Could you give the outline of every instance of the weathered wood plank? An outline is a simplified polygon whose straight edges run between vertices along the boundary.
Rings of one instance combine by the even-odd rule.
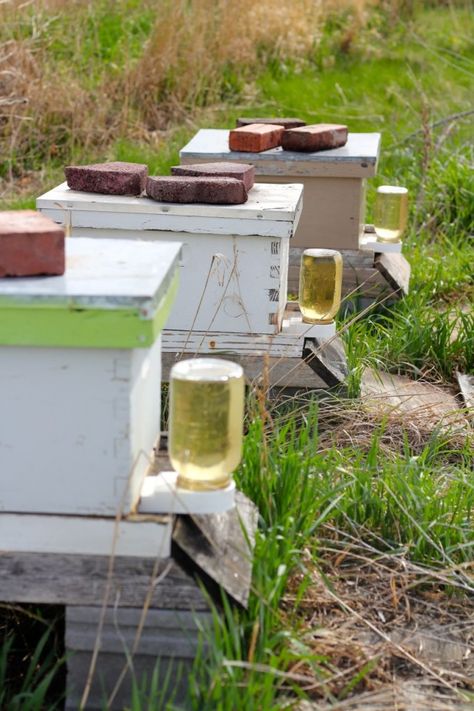
[[[141,629],[142,612],[141,608],[107,608],[104,618],[100,636],[100,647],[90,688],[85,705],[85,709],[103,709],[120,710],[130,707],[133,679],[140,685],[146,675],[149,685],[152,673],[156,670],[158,677],[158,690],[169,700],[182,703],[186,698],[188,675],[199,645],[200,630],[211,627],[212,615],[206,612],[179,612],[167,610],[148,610]],[[67,688],[66,709],[78,709],[89,674],[93,651],[96,644],[102,612],[100,607],[68,606],[66,610],[66,620]],[[166,688],[166,674],[171,675]],[[162,698],[163,708],[166,701]]]
[[[375,265],[395,292],[401,292],[401,295],[408,293],[411,268],[405,257],[401,254],[390,254],[377,254],[375,260]]]
[[[309,365],[315,372],[320,377],[326,382],[328,387],[335,387],[343,384],[348,373],[347,364],[343,342],[338,336],[326,342],[322,342],[317,339],[307,339],[305,343],[305,350],[311,356],[308,361]]]
[[[216,354],[216,357],[224,357],[241,365],[249,381],[260,381],[265,371],[268,370],[268,378],[270,387],[291,387],[315,389],[327,389],[327,383],[319,377],[303,358],[269,358],[262,356],[245,356],[232,353]],[[175,353],[163,353],[162,378],[164,382],[168,381],[171,367],[177,361]],[[192,358],[196,354],[186,353],[183,357]],[[212,357],[210,353],[205,357]]]
[[[102,603],[107,587],[109,558],[100,556],[70,556],[51,554],[12,553],[2,552],[0,556],[0,599],[4,602],[80,605],[96,605]],[[173,559],[165,559],[157,563],[155,572],[155,561],[148,559],[117,558],[114,562],[113,572],[110,582],[110,604],[119,601],[122,606],[141,607],[152,587],[151,607],[182,610],[208,610],[208,605],[203,595],[192,578]]]
[[[456,372],[456,377],[461,393],[465,405],[469,410],[473,410],[472,415],[474,418],[474,375],[469,375],[463,374],[459,372]]]
[[[252,553],[257,525],[258,511],[252,502],[240,492],[236,492],[236,508],[223,514],[183,516],[178,516],[173,534],[173,540],[180,550],[185,553],[197,568],[225,590],[232,598],[243,606],[247,605],[251,582],[252,570]]]

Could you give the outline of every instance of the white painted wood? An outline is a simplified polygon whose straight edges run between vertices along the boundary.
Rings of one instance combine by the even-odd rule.
[[[214,205],[161,203],[145,197],[112,196],[70,190],[65,182],[36,200],[37,209],[50,216],[56,221],[76,227],[85,227],[117,229],[140,231],[152,230],[159,231],[186,232],[193,234],[229,234],[275,236],[291,236],[302,206],[302,186],[298,184],[272,186],[265,184],[255,184],[250,192],[248,201],[240,205]]]
[[[160,425],[161,345],[159,338],[150,349],[94,349],[1,347],[0,355],[0,511],[77,514],[114,515],[120,506],[128,513],[136,502],[150,461],[152,449],[159,437]]]
[[[190,491],[177,487],[177,473],[173,471],[162,471],[158,475],[146,477],[141,492],[138,510],[140,514],[218,514],[232,509],[235,505],[235,482],[233,481],[224,489],[213,491]]]
[[[155,521],[147,519],[137,520],[122,520],[118,523],[112,518],[56,516],[46,515],[0,513],[0,549],[10,553],[22,553],[29,552],[43,554],[99,555],[110,556],[115,542],[115,556],[147,558],[168,558],[171,552],[172,517],[160,517]]]
[[[311,324],[303,322],[301,315],[296,315],[288,318],[289,319],[284,319],[283,324],[282,333],[289,335],[294,335],[302,339],[307,338],[317,339],[323,341],[333,338],[336,334],[336,325],[334,321],[327,324]]]
[[[395,253],[400,254],[402,251],[402,243],[401,241],[393,243],[383,242],[377,241],[372,234],[364,233],[360,240],[359,245],[361,250],[371,251],[375,253]]]
[[[203,331],[180,331],[164,330],[162,338],[162,350],[167,353],[220,354],[234,354],[258,356],[268,355],[270,357],[302,358],[305,338],[317,338],[321,340],[327,340],[333,338],[336,332],[335,324],[321,325],[304,324],[299,314],[287,318],[283,319],[281,332],[271,335],[248,333],[235,333],[223,332],[211,333]]]
[[[66,241],[66,271],[63,276],[4,279],[0,280],[0,305],[16,303],[21,304],[48,305],[67,308],[74,307],[93,309],[116,309],[131,308],[138,309],[144,318],[152,318],[174,275],[180,255],[180,243],[156,243],[144,242],[137,244],[131,241],[78,239]]]
[[[300,185],[255,186],[251,193],[257,195],[242,206],[165,205],[143,198],[128,198],[94,195],[65,190],[63,186],[37,200],[38,207],[54,220],[72,225],[72,237],[121,238],[143,241],[183,243],[180,267],[181,286],[167,323],[168,329],[183,330],[273,333],[279,330],[287,298],[288,258],[289,240],[298,222],[302,204]],[[67,211],[58,207],[65,191],[69,193]],[[193,208],[203,213],[197,217],[191,217]],[[150,213],[135,212],[144,205]]]
[[[229,151],[228,142],[229,131],[225,129],[201,129],[180,152],[180,159],[182,164],[198,162],[229,161],[246,162],[255,165],[257,175],[275,175],[293,177],[303,176],[324,177],[370,177],[375,175],[380,151],[381,133],[349,133],[346,145],[340,148],[312,153],[285,151],[280,147],[259,153]]]

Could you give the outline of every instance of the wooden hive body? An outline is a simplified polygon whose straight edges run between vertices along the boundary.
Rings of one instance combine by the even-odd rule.
[[[191,205],[159,203],[144,197],[137,198],[96,195],[72,191],[64,184],[37,199],[37,208],[55,221],[66,225],[74,236],[136,239],[150,241],[175,241],[183,244],[180,267],[181,287],[167,323],[167,329],[277,334],[282,320],[287,298],[288,258],[290,240],[297,226],[302,207],[302,186],[296,184],[279,186],[255,185],[249,194],[249,201],[242,205]]]
[[[0,419],[2,426],[0,441],[0,511],[16,514],[24,513],[114,516],[119,507],[125,512],[130,511],[137,499],[160,428],[161,345],[160,334],[177,287],[178,244],[156,245],[81,239],[67,241],[67,271],[63,277],[0,280]],[[4,516],[0,522],[5,528],[7,520]]]

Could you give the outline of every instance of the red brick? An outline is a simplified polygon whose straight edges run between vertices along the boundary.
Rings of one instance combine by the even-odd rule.
[[[65,270],[65,237],[64,230],[51,220],[40,213],[32,210],[20,210],[0,212],[0,277],[21,277],[41,275],[62,275]]]
[[[111,162],[107,163],[78,166],[69,166],[65,168],[65,173],[68,187],[73,190],[96,193],[118,195],[140,195],[145,188],[146,179],[148,174],[147,165],[124,162]]]
[[[348,132],[347,126],[334,124],[317,124],[293,129],[286,130],[282,138],[282,146],[284,150],[312,152],[331,149],[343,146],[347,142]]]
[[[146,192],[149,197],[157,201],[179,203],[229,204],[240,204],[247,201],[247,192],[243,181],[231,178],[173,176],[169,177],[158,176],[148,178],[146,186]]]
[[[247,191],[253,187],[255,178],[255,167],[249,164],[241,163],[222,162],[220,163],[212,163],[192,164],[172,167],[171,170],[172,175],[200,177],[206,176],[213,177],[228,177],[237,179],[243,182]]]
[[[247,126],[253,124],[262,124],[266,125],[270,124],[284,127],[286,129],[294,128],[298,127],[305,126],[306,122],[296,118],[250,118],[242,117],[237,119],[236,124],[237,127]]]
[[[265,124],[252,124],[231,130],[229,134],[229,148],[234,151],[249,152],[261,152],[281,145],[281,139],[284,132],[284,128],[273,124],[263,125]]]

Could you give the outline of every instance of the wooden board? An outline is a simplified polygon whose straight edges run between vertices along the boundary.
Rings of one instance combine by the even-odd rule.
[[[253,550],[257,525],[258,511],[254,504],[240,492],[236,492],[236,508],[223,514],[179,516],[173,531],[173,541],[180,551],[186,555],[192,566],[222,588],[237,602],[246,608],[250,591],[253,559]]]
[[[461,393],[466,409],[472,410],[471,414],[474,418],[474,376],[460,373],[456,371],[456,377]]]
[[[93,228],[147,231],[159,231],[182,232],[194,234],[254,235],[288,237],[292,235],[302,209],[302,186],[298,184],[272,185],[256,183],[250,192],[248,201],[241,205],[212,205],[161,203],[145,197],[114,196],[72,191],[63,183],[36,200],[37,209],[55,220],[72,228]]]
[[[245,355],[233,353],[214,354],[218,357],[223,357],[238,363],[243,367],[247,380],[251,382],[261,382],[264,371],[268,370],[268,383],[271,388],[283,388],[292,387],[304,389],[327,389],[327,383],[317,375],[308,363],[301,357],[294,358]],[[163,381],[168,382],[170,370],[174,363],[183,358],[191,358],[198,354],[188,353],[177,357],[176,353],[163,353]],[[207,354],[206,357],[213,357],[213,354]]]
[[[166,330],[163,335],[162,347],[163,353],[173,353],[184,354],[188,353],[211,354],[222,357],[232,354],[277,358],[283,357],[290,358],[301,358],[303,353],[304,333],[294,333],[289,329],[273,335],[252,333],[241,333],[223,332],[210,333],[203,331],[178,331]],[[310,331],[312,327],[308,325],[306,331]]]
[[[408,293],[409,287],[410,271],[410,267],[407,261],[402,254],[376,254],[374,263],[376,267],[395,292],[399,292],[403,295]]]
[[[168,558],[171,552],[171,538],[172,518],[168,516],[153,517],[131,520],[123,520],[118,523],[112,518],[77,516],[62,516],[0,513],[0,539],[2,548],[12,553],[53,553],[70,555],[111,555],[115,545],[116,556],[150,558]]]
[[[232,161],[255,164],[257,175],[277,175],[293,177],[304,176],[321,177],[370,177],[375,175],[380,151],[381,133],[349,133],[346,145],[340,148],[312,153],[285,151],[280,147],[259,153],[251,153],[230,151],[228,144],[229,131],[225,129],[201,129],[180,152],[180,158],[182,165],[195,162]]]
[[[340,338],[335,338],[326,342],[315,339],[310,339],[305,342],[305,356],[308,360],[309,365],[320,378],[326,383],[328,388],[336,387],[344,383],[348,374],[348,369],[344,346]]]
[[[191,577],[172,559],[153,560],[145,558],[132,558],[116,557],[113,562],[112,573],[109,577],[109,556],[13,553],[2,550],[0,554],[0,600],[4,602],[95,606],[102,603],[108,590],[107,599],[111,605],[118,601],[122,607],[142,607],[147,597],[151,593],[150,606],[154,608],[176,610],[193,610],[208,611],[208,604],[204,595]]]
[[[100,711],[105,708],[120,711],[130,707],[134,680],[141,690],[146,678],[149,689],[153,673],[157,678],[157,690],[161,697],[160,708],[164,708],[165,700],[173,702],[173,707],[184,702],[188,688],[188,676],[200,644],[201,632],[212,628],[212,613],[192,611],[149,610],[144,617],[141,609],[110,608],[106,611],[100,636],[101,643],[90,688],[85,701],[85,708]],[[67,659],[67,685],[66,708],[75,711],[79,708],[90,671],[93,651],[97,641],[99,625],[103,615],[100,607],[68,606],[66,610],[66,628],[65,643]],[[153,702],[158,709],[158,698],[153,698]]]
[[[391,417],[416,423],[421,430],[428,431],[440,431],[453,435],[457,434],[464,435],[469,432],[469,424],[453,392],[446,388],[441,388],[433,384],[413,380],[405,376],[396,375],[376,370],[367,369],[363,375],[361,385],[361,395],[365,407],[383,417]]]

